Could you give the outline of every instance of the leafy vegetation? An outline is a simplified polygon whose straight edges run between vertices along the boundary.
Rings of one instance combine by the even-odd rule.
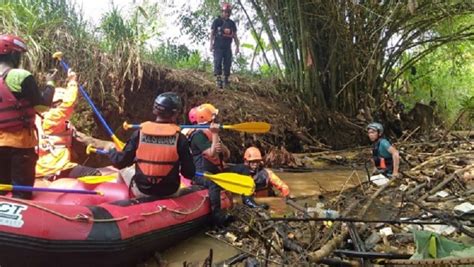
[[[472,99],[474,92],[473,86],[474,82],[474,45],[472,41],[463,41],[459,42],[453,42],[449,44],[438,48],[418,61],[406,71],[396,83],[392,84],[392,90],[409,106],[413,106],[416,102],[435,103],[438,113],[445,121],[450,123],[455,120],[462,108],[469,106],[469,99]],[[469,16],[461,17],[456,21],[450,21],[436,28],[444,35],[448,30],[452,31],[458,28],[465,27],[474,21],[474,16]],[[402,64],[411,60],[416,53],[420,50],[428,49],[425,45],[413,51],[407,51],[402,59]],[[445,26],[449,24],[449,28]]]
[[[212,66],[210,61],[202,58],[200,52],[196,50],[190,50],[187,46],[183,45],[175,45],[173,41],[168,40],[165,44],[161,44],[158,48],[152,50],[152,51],[147,57],[154,62],[158,64],[164,65],[170,67],[188,69],[196,70],[201,71],[212,71]]]
[[[251,31],[251,38],[243,42],[241,50],[248,53],[234,56],[233,72],[260,77],[277,77],[290,85],[290,90],[311,111],[314,106],[351,115],[368,106],[373,109],[382,103],[386,91],[412,106],[416,101],[437,101],[439,113],[451,122],[459,112],[472,110],[472,85],[474,81],[474,46],[472,42],[474,34],[473,12],[474,6],[471,1],[443,1],[411,0],[407,2],[393,1],[298,1],[236,0],[234,6],[233,19],[239,22],[239,35]],[[159,5],[151,2],[136,6],[129,12],[113,6],[101,19],[96,29],[86,23],[80,12],[66,0],[0,0],[0,30],[17,34],[25,38],[30,47],[24,65],[36,74],[55,66],[50,54],[56,51],[63,51],[66,59],[79,74],[96,102],[115,104],[119,109],[125,104],[124,89],[133,90],[139,87],[144,74],[145,62],[179,68],[210,72],[212,68],[211,59],[203,57],[199,51],[171,40],[163,42],[158,40],[161,31]],[[219,0],[201,0],[197,9],[187,5],[179,11],[183,34],[190,34],[195,44],[207,45],[210,23],[219,13]]]

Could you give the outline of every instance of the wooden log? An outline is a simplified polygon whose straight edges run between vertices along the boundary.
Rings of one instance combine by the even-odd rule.
[[[439,159],[445,158],[446,157],[463,155],[464,154],[469,154],[474,153],[471,151],[458,151],[456,152],[446,153],[442,155],[435,157],[425,161],[411,169],[410,171],[414,171],[418,170],[427,165]]]
[[[474,168],[474,164],[471,164],[462,169],[460,169],[456,171],[447,178],[421,197],[417,200],[420,201],[424,201],[426,198],[442,189],[445,186],[456,178],[459,173],[463,173],[468,170],[472,168]]]

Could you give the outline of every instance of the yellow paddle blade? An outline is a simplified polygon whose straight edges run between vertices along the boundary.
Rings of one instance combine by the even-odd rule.
[[[271,124],[264,122],[244,122],[246,123],[242,123],[231,125],[223,125],[224,130],[225,129],[230,129],[248,133],[265,133],[269,132],[271,128]]]
[[[253,194],[255,190],[255,183],[252,177],[244,175],[233,173],[224,173],[214,174],[204,173],[205,177],[211,180],[227,191],[241,195],[249,196]]]
[[[59,51],[55,52],[52,56],[54,59],[61,60],[63,55],[63,53]]]
[[[109,175],[105,176],[86,176],[78,178],[78,180],[84,183],[89,184],[96,184],[113,181],[113,180],[117,179],[117,176],[115,175]]]

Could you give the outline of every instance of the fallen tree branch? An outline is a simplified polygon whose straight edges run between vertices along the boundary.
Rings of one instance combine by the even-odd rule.
[[[419,207],[423,210],[431,214],[447,224],[452,226],[456,228],[459,231],[463,233],[472,238],[474,238],[474,233],[472,232],[467,229],[452,216],[447,215],[430,209],[426,207],[417,201],[413,199],[408,198],[408,200]]]
[[[442,189],[444,187],[449,183],[455,179],[459,173],[463,173],[468,170],[472,168],[474,168],[474,164],[471,164],[464,168],[456,171],[452,174],[446,179],[428,192],[418,199],[418,201],[424,201],[426,198]]]
[[[458,152],[453,152],[444,154],[430,159],[416,166],[409,171],[415,171],[420,169],[428,164],[445,157],[452,156],[456,156],[465,154],[469,154],[474,153],[471,151],[456,151]]]
[[[335,237],[327,242],[319,250],[312,252],[308,254],[308,258],[311,262],[318,263],[324,258],[331,254],[336,248],[338,248],[349,234],[349,231],[347,227],[344,227],[339,235]],[[387,184],[379,188],[371,197],[367,203],[361,211],[359,215],[361,217],[363,217],[376,198],[387,188],[392,184],[387,182]],[[355,201],[348,210],[351,210],[352,207],[357,205],[359,203]],[[333,230],[340,225],[340,223],[336,223],[333,227]],[[348,211],[345,212],[348,213]]]

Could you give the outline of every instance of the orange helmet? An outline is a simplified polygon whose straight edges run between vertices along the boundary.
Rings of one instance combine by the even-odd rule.
[[[244,154],[244,160],[247,161],[252,161],[263,160],[262,157],[261,153],[259,149],[255,147],[250,147],[248,148],[247,148]]]
[[[217,109],[211,104],[206,103],[197,107],[196,112],[196,120],[198,124],[203,124],[211,122],[218,113],[218,109]]]

